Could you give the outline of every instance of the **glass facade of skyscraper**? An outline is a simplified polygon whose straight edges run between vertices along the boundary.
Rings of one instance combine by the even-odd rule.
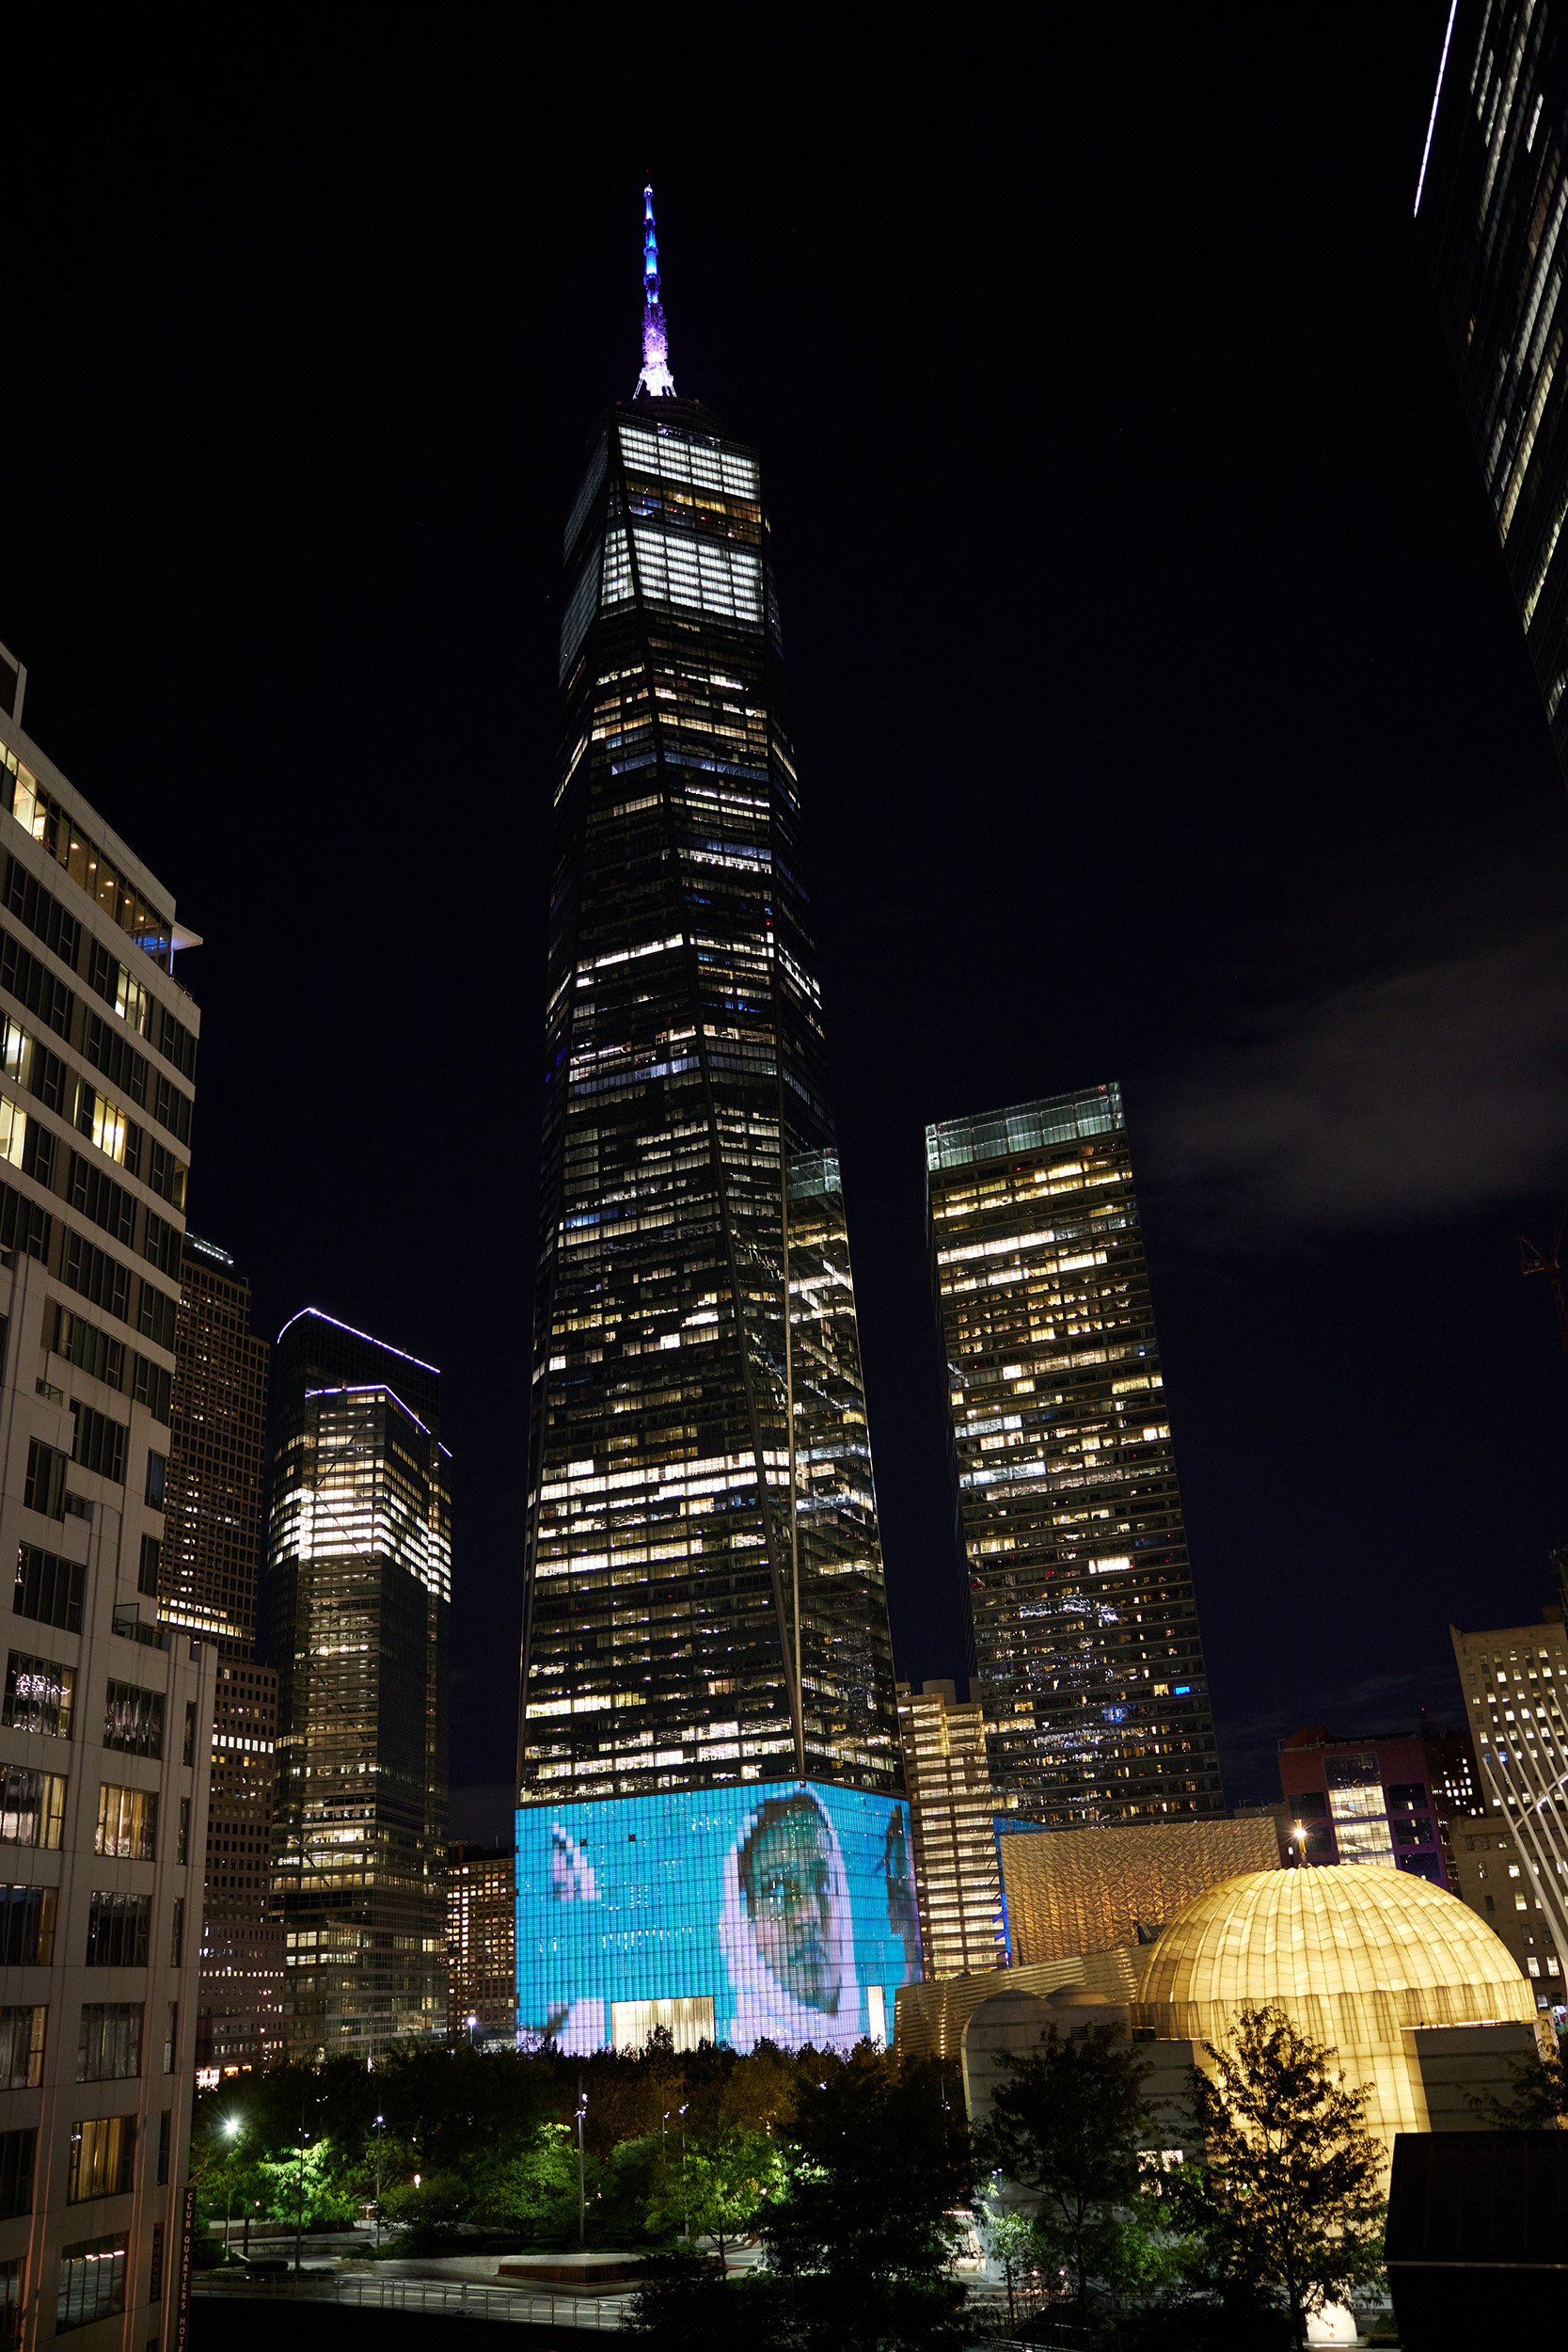
[[[434,1368],[309,1309],[283,1327],[276,1357],[278,1407],[269,1543],[279,1700],[273,1896],[286,1926],[284,2028],[291,2055],[368,2055],[401,2034],[442,2030],[446,2018],[444,1849],[448,1825],[447,1695],[451,1534],[447,1458],[438,1439],[438,1376]]]
[[[257,1591],[266,1425],[268,1347],[249,1330],[250,1285],[226,1250],[189,1232],[183,1240],[175,1334],[176,1365],[171,1396],[169,1453],[165,1477],[165,1541],[147,1587],[155,1593],[160,1619],[215,1642],[223,1658],[252,1662],[255,1648]]]
[[[927,1129],[927,1201],[933,1277],[948,1372],[957,1521],[998,1806],[1049,1825],[1174,1820],[1223,1811],[1214,1736],[1119,1089],[1109,1085]]]
[[[1563,363],[1568,310],[1560,299],[1568,262],[1568,54],[1555,14],[1534,0],[1459,0],[1445,45],[1417,197],[1417,230],[1429,264],[1443,326],[1559,758],[1568,773],[1568,369]]]
[[[543,1192],[534,1348],[518,1784],[520,1846],[540,1831],[531,1807],[579,1836],[582,1804],[758,1784],[836,1785],[893,1798],[898,1776],[892,1663],[844,1204],[823,1066],[822,1013],[802,872],[800,793],[788,723],[761,464],[704,408],[672,394],[649,203],[644,382],[656,393],[613,407],[596,429],[567,530],[561,648],[562,724],[546,1008]],[[522,1999],[524,2026],[590,2000],[609,2035],[614,1994],[580,1935],[562,1945],[528,1910],[555,1889],[519,1904],[519,1979],[545,1939],[562,1974]],[[706,1977],[675,1994],[724,2002]]]
[[[891,1790],[897,1772],[891,1657],[842,1198],[822,1068],[821,1009],[800,874],[799,802],[769,589],[759,462],[690,403],[618,407],[599,431],[567,538],[569,586],[562,641],[564,723],[548,988],[543,1218],[537,1311],[521,1787],[525,1799],[621,1795],[797,1772]],[[789,1163],[791,1363],[784,1362],[781,1118]],[[801,1738],[791,1720],[796,1577],[801,1618]],[[788,1392],[793,1388],[798,1540],[791,1540]]]

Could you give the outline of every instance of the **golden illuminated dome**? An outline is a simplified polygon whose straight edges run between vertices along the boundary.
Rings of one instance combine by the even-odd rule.
[[[1407,2077],[1408,2028],[1536,2019],[1534,1990],[1502,1942],[1474,1911],[1421,1878],[1381,1866],[1333,1865],[1254,1873],[1224,1881],[1187,1905],[1150,1948],[1142,1967],[1132,2014],[1132,2025],[1162,2039],[1221,2042],[1242,2007],[1273,2004],[1284,2010],[1301,2033],[1338,2050],[1350,2080],[1365,2079],[1372,2095],[1368,2120],[1383,2131],[1428,2127]]]
[[[1225,1881],[1191,1902],[1149,1949],[1139,1977],[1137,2002],[1233,2014],[1241,2006],[1345,1994],[1393,1997],[1401,2025],[1455,2023],[1501,2016],[1534,2019],[1536,2004],[1528,1982],[1500,1939],[1472,1909],[1420,1877],[1375,1865],[1330,1865],[1255,1873]]]

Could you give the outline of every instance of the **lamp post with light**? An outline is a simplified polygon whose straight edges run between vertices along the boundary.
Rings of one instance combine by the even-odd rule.
[[[382,2211],[382,2174],[385,2117],[378,2114],[373,2121],[376,2150],[374,2246],[378,2251]]]
[[[576,2118],[578,2144],[579,2172],[579,2251],[585,2247],[585,2216],[586,2212],[583,2127],[587,2104],[586,2095],[579,2088],[579,2096]]]
[[[303,2224],[303,2211],[305,2197],[305,2157],[309,2136],[302,2120],[298,2134],[299,2142],[296,2173],[296,2231],[293,2267],[296,2281],[300,2274]]]
[[[302,2097],[296,2183],[296,2230],[293,2266],[296,2280],[301,2269],[306,2152],[311,2137],[307,2128],[308,2098],[307,2092]],[[318,2106],[325,2103],[325,2094],[321,2094],[315,2103]]]
[[[242,2120],[237,2117],[229,2117],[222,2126],[224,2135],[230,2143],[227,2171],[228,2181],[224,2237],[224,2263],[228,2263],[230,2252],[230,2233],[234,2184],[233,2179],[233,2164],[237,2149],[236,2144],[242,2129]]]

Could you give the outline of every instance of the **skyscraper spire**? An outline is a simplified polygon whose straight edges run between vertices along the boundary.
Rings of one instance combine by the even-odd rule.
[[[634,396],[674,397],[675,389],[668,363],[667,332],[660,296],[657,250],[651,185],[644,188],[644,306],[642,334],[642,366]]]

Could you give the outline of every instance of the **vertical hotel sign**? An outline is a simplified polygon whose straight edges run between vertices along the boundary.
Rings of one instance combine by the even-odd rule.
[[[178,2288],[173,2334],[174,2352],[188,2352],[190,2292],[196,2193],[194,2184],[187,2184],[183,2197]]]

